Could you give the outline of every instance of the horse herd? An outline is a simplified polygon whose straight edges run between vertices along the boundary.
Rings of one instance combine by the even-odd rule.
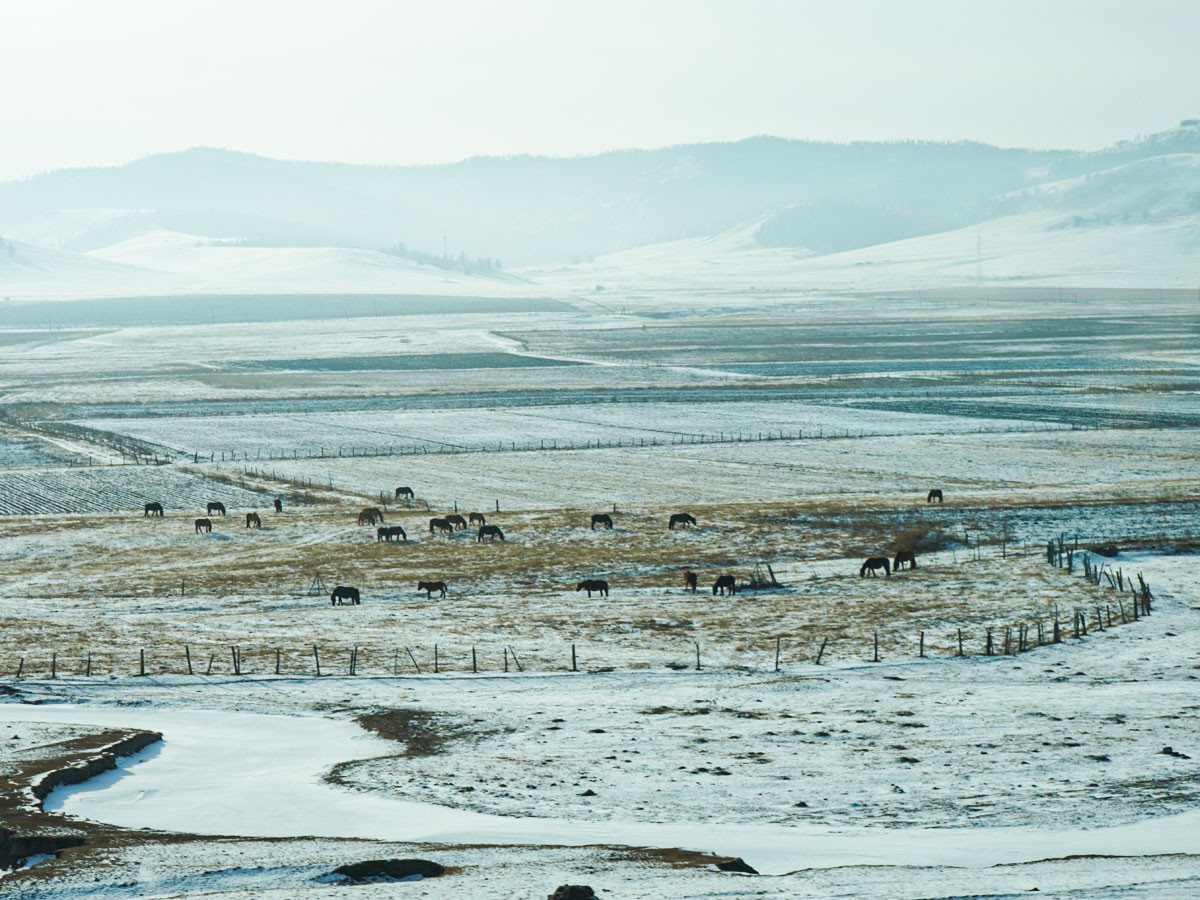
[[[450,534],[477,525],[476,542],[506,538],[499,526],[487,524],[484,514],[472,511],[466,518],[456,513],[428,519],[429,534]],[[866,559],[860,568],[860,577],[874,576],[882,569],[886,577],[906,566],[916,569],[916,558],[913,550],[900,550],[891,561],[886,557],[871,557]],[[407,532],[400,525],[384,526],[384,514],[378,507],[366,507],[357,514],[357,525],[379,525],[376,530],[377,542],[407,541]],[[194,519],[195,533],[212,533],[212,515],[226,516],[227,510],[223,503],[215,501],[206,504],[206,517]],[[339,585],[330,594],[331,605],[360,605],[361,592],[356,587]],[[589,598],[595,593],[603,597],[609,597],[609,583],[602,579],[586,579],[578,583],[575,592],[586,591]],[[721,575],[712,583],[713,596],[735,595],[739,588],[733,575]],[[668,519],[668,530],[697,526],[697,519],[689,513],[674,513]],[[448,588],[444,581],[419,581],[417,590],[426,592],[427,599],[437,592],[444,599]],[[590,516],[590,531],[599,527],[612,531],[614,524],[611,515],[599,513]],[[153,501],[144,504],[144,517],[164,517],[165,511],[161,503]],[[683,572],[684,588],[695,594],[698,587],[698,575],[689,569]],[[259,514],[252,511],[245,514],[245,528],[261,528],[262,522]],[[413,499],[416,495],[410,486],[395,488],[395,498]],[[935,488],[928,492],[926,502],[943,502],[943,490]],[[275,497],[273,504],[276,514],[283,511],[282,499]]]

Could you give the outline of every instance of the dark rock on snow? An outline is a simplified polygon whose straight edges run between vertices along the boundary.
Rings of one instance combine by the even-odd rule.
[[[334,869],[332,874],[343,876],[352,883],[359,883],[380,880],[401,880],[418,876],[425,878],[441,876],[445,871],[444,867],[432,861],[417,859],[389,859],[387,860],[373,860],[344,865]]]
[[[588,886],[576,885],[560,885],[552,894],[548,895],[547,900],[593,900],[596,896],[592,888]]]
[[[748,874],[759,874],[758,871],[749,865],[741,858],[734,858],[716,864],[717,868],[722,871],[743,873]]]

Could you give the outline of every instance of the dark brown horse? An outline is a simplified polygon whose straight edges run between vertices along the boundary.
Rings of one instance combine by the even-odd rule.
[[[215,513],[225,517],[226,514],[226,509],[223,503],[219,502],[208,502],[206,512],[209,516]]]
[[[865,577],[868,573],[874,578],[878,569],[883,569],[886,576],[890,576],[891,572],[889,559],[885,557],[873,557],[865,560],[860,570],[860,577]]]
[[[482,542],[486,536],[489,540],[493,540],[498,537],[501,541],[505,541],[505,537],[503,532],[498,525],[483,525],[478,529],[477,538],[477,542]]]
[[[467,522],[465,518],[458,514],[450,514],[445,517],[446,521],[450,523],[454,528],[456,530],[465,530],[467,527]]]
[[[591,530],[595,530],[596,526],[600,525],[609,530],[613,529],[613,522],[610,516],[606,514],[592,514],[590,524]]]
[[[935,500],[940,504],[943,502],[943,493],[941,489],[934,488],[929,491],[927,497],[927,504]]]
[[[406,533],[402,527],[398,526],[393,526],[389,527],[381,527],[377,528],[377,542],[381,542],[385,541],[389,542],[398,539],[406,542]]]
[[[432,534],[436,532],[448,533],[452,533],[454,529],[453,525],[445,518],[431,518],[429,521],[429,532]]]
[[[144,517],[148,516],[155,517],[164,517],[164,509],[160,502],[150,502],[145,504],[144,509]]]
[[[261,518],[257,512],[247,512],[245,519],[245,528],[261,528]]]
[[[589,579],[580,582],[577,586],[576,591],[586,590],[588,598],[591,598],[593,592],[597,592],[602,596],[609,597],[609,586],[607,581],[599,579]]]
[[[331,601],[331,605],[360,605],[361,601],[359,588],[339,585],[335,587],[330,596]]]
[[[696,526],[696,519],[691,515],[687,513],[678,513],[670,516],[669,523],[669,530],[674,530],[677,526]]]
[[[469,524],[474,525],[481,525],[486,524],[486,519],[483,513],[473,512],[468,515]]]
[[[433,582],[419,581],[417,591],[425,590],[427,594],[427,599],[430,599],[433,592],[439,592],[443,600],[446,596],[447,588],[445,581],[433,581]]]
[[[196,533],[211,533],[212,529],[212,521],[207,518],[197,518],[194,523]]]
[[[404,486],[395,488],[394,498],[399,499],[402,497],[406,497],[409,499],[413,499],[415,495],[413,490],[411,487]]]
[[[685,590],[689,589],[694,594],[696,593],[698,585],[698,577],[696,573],[689,569],[683,573],[683,578],[685,586]]]
[[[895,556],[893,564],[893,571],[899,571],[906,562],[911,570],[917,568],[916,561],[915,552],[911,550],[900,550]]]
[[[282,513],[283,509],[283,504],[281,498],[274,498],[274,509],[276,513]]]
[[[712,591],[714,596],[720,593],[723,597],[727,590],[730,595],[735,595],[737,592],[736,578],[731,575],[722,575],[714,582]]]
[[[373,525],[384,522],[384,517],[382,511],[377,508],[372,507],[365,508],[358,514],[357,521],[357,525]]]

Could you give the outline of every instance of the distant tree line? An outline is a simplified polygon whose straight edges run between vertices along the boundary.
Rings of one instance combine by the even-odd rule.
[[[426,265],[470,275],[493,276],[501,271],[501,260],[484,257],[471,258],[461,251],[457,256],[432,254],[408,248],[403,242],[398,242],[391,247],[384,249],[384,253]]]

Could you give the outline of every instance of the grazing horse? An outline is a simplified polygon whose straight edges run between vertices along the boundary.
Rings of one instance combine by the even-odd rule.
[[[431,518],[429,521],[429,532],[432,534],[438,531],[445,533],[452,533],[454,529],[453,525],[445,518]]]
[[[608,530],[612,530],[614,526],[611,517],[606,514],[593,514],[591,517],[591,522],[590,524],[591,530],[595,530],[597,525],[601,525]]]
[[[200,532],[211,533],[212,529],[212,523],[210,519],[206,518],[199,518],[194,521],[195,531],[198,535]]]
[[[474,525],[481,525],[486,524],[486,519],[483,513],[473,512],[468,515],[469,524]]]
[[[144,516],[163,517],[164,515],[164,510],[162,505],[157,502],[150,502],[145,504],[144,509]]]
[[[450,523],[454,528],[456,530],[465,530],[467,527],[467,521],[463,516],[456,514],[446,515],[446,521]]]
[[[589,579],[580,582],[577,586],[576,591],[586,590],[589,599],[591,598],[593,591],[597,592],[602,596],[609,597],[609,586],[607,581],[599,579]]]
[[[423,581],[419,581],[417,588],[418,591],[424,590],[427,594],[427,599],[430,599],[433,592],[440,592],[441,598],[446,598],[447,588],[445,581],[435,581],[429,582]]]
[[[737,591],[736,578],[731,575],[722,575],[714,582],[712,591],[714,596],[720,593],[723,597],[728,589],[729,595],[736,595]]]
[[[689,589],[694,594],[696,593],[698,585],[698,577],[696,573],[689,569],[684,571],[683,578],[685,586],[685,590]]]
[[[331,601],[331,605],[360,605],[361,601],[359,588],[339,585],[335,587],[330,596]]]
[[[502,542],[506,539],[499,526],[493,525],[484,525],[479,528],[477,535],[477,542],[482,542],[486,536],[492,541],[498,536]]]
[[[890,563],[887,557],[873,557],[865,560],[860,570],[860,577],[864,577],[869,573],[873,578],[879,568],[885,570],[885,576],[890,576],[891,572]]]
[[[358,525],[373,525],[384,522],[384,517],[382,511],[377,508],[372,507],[365,508],[358,514],[357,521]]]
[[[223,503],[219,502],[209,502],[207,505],[206,513],[210,515],[218,513],[222,516],[226,516],[226,509]]]
[[[398,526],[392,526],[390,527],[381,527],[377,528],[377,542],[390,541],[398,538],[406,542],[407,538],[406,533],[402,527]]]
[[[281,498],[274,498],[274,509],[276,513],[282,513],[283,509],[283,504]]]
[[[415,495],[413,490],[411,487],[404,486],[395,488],[394,499],[399,499],[402,497],[406,497],[409,499],[413,499]]]
[[[916,569],[916,559],[914,551],[910,550],[901,550],[895,555],[893,566],[893,571],[900,571],[902,564],[907,563],[910,569]]]
[[[697,523],[695,518],[691,515],[687,513],[678,513],[670,516],[669,523],[669,530],[674,530],[677,525],[682,526],[695,526]]]
[[[941,489],[934,488],[929,491],[927,497],[927,503],[929,503],[936,499],[940,505],[943,501],[943,493]]]
[[[245,528],[261,528],[261,518],[257,512],[247,512],[245,519]]]

